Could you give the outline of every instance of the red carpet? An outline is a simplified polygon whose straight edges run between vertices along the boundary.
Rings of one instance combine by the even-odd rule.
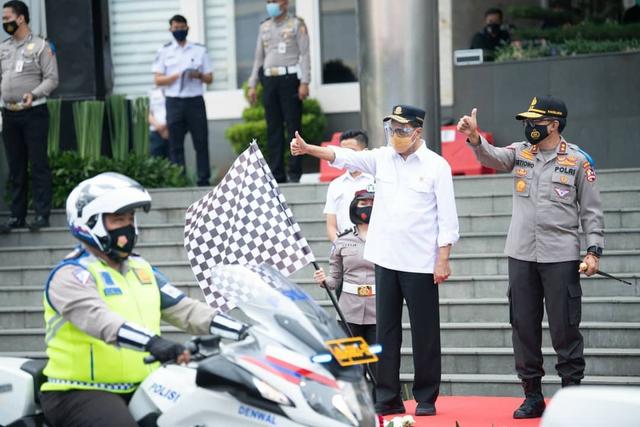
[[[513,412],[522,402],[523,398],[501,397],[443,396],[436,401],[437,416],[415,417],[415,401],[405,401],[405,407],[409,415],[413,416],[416,421],[415,427],[455,427],[457,421],[460,427],[538,427],[541,419],[523,420],[514,420],[512,416]],[[385,420],[390,420],[395,416],[386,416]]]

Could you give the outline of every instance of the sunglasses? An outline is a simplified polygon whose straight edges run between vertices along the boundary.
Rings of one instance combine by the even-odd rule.
[[[385,124],[384,128],[386,133],[390,136],[397,135],[395,136],[403,137],[407,137],[412,135],[412,134],[415,130],[415,128],[407,126],[408,127],[392,127],[391,125]]]

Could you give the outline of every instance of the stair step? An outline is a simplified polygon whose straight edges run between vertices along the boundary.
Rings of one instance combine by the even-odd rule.
[[[512,347],[510,324],[498,322],[477,323],[441,322],[441,346],[446,347]],[[585,348],[618,348],[627,349],[640,348],[640,322],[583,322],[580,327],[584,338]],[[44,328],[39,327],[23,328],[0,329],[0,351],[44,351]],[[170,326],[163,326],[162,330],[172,337],[181,342],[187,340],[187,335]],[[403,323],[403,343],[407,346],[411,346],[411,332],[409,323]],[[543,347],[551,347],[547,323],[543,321]]]
[[[469,254],[455,254],[451,255],[451,266],[453,274],[462,276],[479,275],[507,275],[507,257],[501,253]],[[22,265],[0,266],[0,282],[9,285],[43,283],[54,265],[51,261],[49,265],[35,264],[29,265]],[[603,258],[600,266],[603,271],[616,271],[622,273],[633,273],[640,261],[640,250],[621,250],[617,251],[611,250]],[[174,260],[166,261],[164,256],[160,261],[147,254],[146,259],[174,281],[183,281],[192,280],[193,274],[185,258],[184,253],[180,254],[176,246],[172,249],[176,252]],[[294,281],[313,277],[313,268],[311,264],[289,276]],[[317,262],[325,271],[329,271],[328,266],[328,259],[324,257],[316,257]],[[43,264],[48,261],[42,260]],[[184,261],[173,261],[176,259]]]
[[[519,397],[523,395],[521,383],[516,375],[476,374],[442,374],[440,394],[444,395],[467,396],[508,396]],[[616,376],[588,376],[583,379],[582,384],[597,386],[640,386],[640,378],[636,377]],[[551,397],[560,387],[560,378],[550,375],[543,379],[543,391],[546,397]],[[411,390],[413,379],[413,374],[400,374],[404,398],[413,398]]]
[[[442,349],[442,371],[443,375],[454,374],[501,374],[514,370],[513,350],[509,348],[446,348]],[[626,377],[640,376],[640,349],[585,349],[586,369],[585,374],[589,376],[614,376],[623,371]],[[413,360],[413,350],[404,346],[401,350],[401,359],[400,372],[405,375],[414,373]],[[45,358],[47,353],[41,351],[0,351],[0,357],[8,357]],[[556,357],[553,348],[543,348],[544,364],[545,371],[551,375],[555,372]]]
[[[456,202],[458,215],[483,214],[497,214],[511,211],[513,196],[509,193],[499,194],[485,190],[480,192],[463,196],[456,196]],[[154,201],[154,206],[159,206],[146,214],[138,215],[141,224],[174,223],[183,221],[186,210],[195,199],[185,202],[181,196],[158,204]],[[609,210],[622,210],[637,208],[640,204],[640,187],[603,189],[601,192],[602,204]],[[290,200],[288,204],[295,218],[318,218],[324,208],[325,194],[321,197],[315,198],[307,198],[300,200]],[[51,214],[51,225],[56,226],[64,226],[66,222],[64,209],[54,209]],[[0,214],[0,221],[6,221],[8,213],[4,212]]]
[[[0,264],[4,266],[26,264],[34,264],[38,262],[55,263],[62,259],[70,252],[74,242],[70,237],[65,244],[61,244],[4,246],[0,246]],[[148,259],[157,261],[187,259],[186,251],[182,242],[183,234],[182,229],[174,229],[158,228],[153,231],[164,240],[152,242],[141,241],[135,248]],[[502,251],[505,245],[506,233],[483,232],[479,233],[463,233],[455,247],[455,254],[464,255],[462,254],[494,253]],[[614,250],[634,250],[640,248],[640,229],[618,229],[605,231],[607,243],[607,254]],[[313,253],[321,256],[330,254],[331,244],[325,237],[313,237],[307,239]],[[582,247],[585,247],[584,238],[582,238]]]
[[[460,299],[440,299],[440,322],[496,322],[507,321],[509,317],[508,303],[506,299],[474,299],[470,300]],[[612,297],[608,298],[596,297],[594,298],[584,298],[582,304],[582,320],[586,322],[633,322],[640,321],[640,297]],[[0,328],[21,328],[40,327],[43,323],[43,309],[41,304],[29,306],[0,306]],[[320,305],[334,317],[336,313],[329,300],[319,301]],[[402,321],[409,322],[409,317],[406,304],[403,309]]]

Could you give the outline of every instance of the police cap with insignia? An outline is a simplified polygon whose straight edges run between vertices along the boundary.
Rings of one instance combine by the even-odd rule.
[[[533,98],[527,111],[517,114],[515,118],[519,120],[547,118],[566,119],[568,112],[565,104],[562,100],[549,96],[544,97],[535,97]]]
[[[404,124],[410,123],[417,126],[422,127],[424,122],[425,111],[419,108],[413,106],[405,105],[395,105],[392,110],[392,114],[385,117],[382,122],[385,122],[391,120]]]

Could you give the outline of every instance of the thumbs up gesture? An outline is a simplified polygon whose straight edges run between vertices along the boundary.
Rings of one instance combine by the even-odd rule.
[[[473,108],[470,116],[466,115],[462,117],[459,121],[457,125],[457,130],[467,136],[472,144],[477,145],[480,141],[478,132],[477,115],[477,108]]]
[[[303,155],[308,153],[308,145],[300,135],[298,131],[296,131],[295,136],[291,141],[290,145],[291,153],[294,157],[295,156]]]

